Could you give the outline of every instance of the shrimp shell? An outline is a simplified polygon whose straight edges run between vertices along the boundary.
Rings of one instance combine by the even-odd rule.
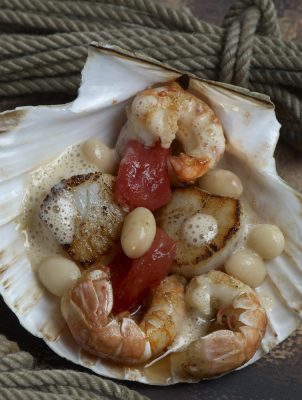
[[[128,111],[128,119],[121,131],[117,144],[118,151],[122,154],[128,140],[133,139],[141,142],[148,146],[153,146],[159,139],[163,148],[169,148],[175,138],[182,144],[184,152],[177,156],[170,156],[170,162],[180,181],[191,182],[206,173],[209,168],[213,168],[221,158],[225,149],[225,140],[222,127],[213,110],[203,101],[192,94],[182,89],[177,83],[174,82],[165,86],[154,88],[149,88],[136,95]]]
[[[62,297],[61,308],[63,316],[75,340],[88,352],[99,357],[106,358],[125,364],[136,364],[144,362],[164,352],[172,343],[180,327],[185,312],[184,301],[184,279],[174,275],[167,277],[152,292],[150,305],[140,324],[133,320],[129,313],[121,313],[115,316],[111,312],[113,305],[113,295],[109,269],[105,267],[96,268],[92,267],[84,272],[73,288]]]
[[[216,315],[215,322],[210,323],[210,333],[194,341],[183,351],[171,355],[171,360],[174,371],[181,376],[192,377],[200,379],[218,375],[235,369],[250,360],[258,348],[265,332],[267,321],[266,313],[253,290],[241,282],[220,271],[211,271],[206,274],[193,278],[186,289],[195,291],[194,296],[199,296],[199,309],[203,317],[211,320]]]

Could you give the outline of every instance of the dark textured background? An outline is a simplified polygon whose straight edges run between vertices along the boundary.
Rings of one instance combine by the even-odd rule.
[[[238,372],[233,373],[216,380],[208,381],[197,384],[186,385],[182,384],[167,388],[145,386],[140,384],[126,384],[153,399],[178,400],[182,399],[233,400],[282,400],[286,399],[295,400],[302,399],[302,330],[300,329],[268,355],[256,363]],[[36,357],[38,367],[69,368],[84,370],[62,359],[55,354],[45,345],[43,341],[30,335],[21,327],[13,314],[0,299],[0,332],[13,340],[17,341],[22,349],[29,351]],[[275,0],[283,37],[290,40],[302,40],[302,0]],[[283,143],[279,143],[276,154],[278,171],[294,187],[302,191],[302,156]],[[220,24],[227,9],[232,4],[232,0],[170,0],[165,2],[176,6],[185,5],[191,8],[198,17],[212,23]],[[11,108],[18,105],[46,103],[50,101],[59,103],[65,100],[64,96],[53,96],[49,97],[42,95],[14,98],[9,100],[0,98],[0,110]]]

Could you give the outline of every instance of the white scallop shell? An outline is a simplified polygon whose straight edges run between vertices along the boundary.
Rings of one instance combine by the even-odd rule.
[[[89,49],[89,57],[83,71],[82,83],[77,99],[69,104],[56,106],[24,107],[0,114],[0,291],[5,301],[17,316],[21,324],[34,335],[42,338],[58,354],[77,364],[87,366],[100,375],[155,384],[174,384],[177,380],[147,379],[140,369],[114,367],[100,360],[84,357],[68,332],[60,315],[58,302],[41,288],[27,258],[25,236],[19,229],[19,217],[28,174],[39,166],[52,160],[69,146],[93,136],[98,136],[109,144],[113,145],[124,118],[125,105],[134,94],[150,85],[179,77],[179,73],[157,65],[149,60],[131,56],[124,52],[109,47],[101,48],[96,45]],[[223,125],[229,144],[225,161],[244,183],[246,205],[265,221],[277,224],[286,236],[286,250],[280,257],[268,263],[268,275],[265,281],[257,290],[263,298],[270,298],[268,310],[269,324],[261,348],[250,362],[254,362],[289,335],[301,322],[302,310],[302,196],[286,185],[277,175],[273,155],[278,136],[279,124],[276,119],[273,105],[263,96],[251,94],[244,90],[217,83],[191,79],[191,85],[215,110]]]

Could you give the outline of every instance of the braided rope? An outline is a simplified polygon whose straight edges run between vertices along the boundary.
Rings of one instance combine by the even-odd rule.
[[[114,29],[117,23],[105,21],[99,22],[83,22],[79,20],[64,17],[50,16],[32,12],[26,12],[2,8],[0,14],[0,23],[9,25],[12,24],[16,28],[30,30],[41,30],[45,32],[54,32],[57,30],[64,32],[95,31],[93,32],[103,29]]]
[[[17,344],[13,342],[9,341],[2,335],[0,335],[0,358],[1,358],[6,355],[11,353],[15,353],[20,350],[19,349]]]
[[[0,398],[6,400],[45,400],[104,400],[108,399],[117,400],[148,400],[146,397],[123,386],[96,376],[78,372],[66,370],[33,370],[33,358],[29,353],[20,351],[16,344],[7,340],[4,336],[0,335]]]
[[[259,32],[263,35],[280,36],[280,31],[279,26],[277,22],[277,16],[275,7],[273,1],[269,0],[241,0],[233,3],[228,12],[224,20],[224,27],[229,28],[238,18],[238,16],[242,15],[244,11],[250,8],[257,8],[261,15],[260,27]]]
[[[134,9],[130,14],[127,9],[121,8],[117,10],[115,6],[103,4],[102,5],[95,3],[92,9],[90,4],[71,2],[52,1],[42,2],[39,0],[3,0],[3,6],[8,9],[15,10],[16,8],[26,14],[29,12],[37,12],[45,14],[49,16],[56,16],[59,14],[81,21],[85,18],[87,18],[92,22],[98,22],[100,19],[113,21],[117,23],[132,24],[154,28],[167,28],[170,26],[158,19],[141,12],[136,12]],[[53,29],[53,24],[50,25],[51,29]],[[45,22],[49,22],[48,18]]]
[[[251,7],[245,14],[242,24],[240,39],[238,45],[238,49],[234,75],[232,82],[238,85],[243,86],[247,86],[249,77],[249,72],[253,47],[253,43],[258,23],[260,21],[261,15],[259,9],[255,7]]]
[[[75,93],[79,85],[80,81],[80,77],[77,73],[76,75],[70,75],[66,77],[50,77],[47,79],[43,78],[23,79],[9,82],[1,83],[0,86],[0,96],[4,97],[7,96],[17,96],[21,94],[19,93],[25,94],[50,92],[66,93]]]
[[[201,21],[194,17],[187,8],[178,9],[147,0],[53,0],[0,0],[0,21],[4,29],[0,33],[0,97],[49,92],[75,94],[80,82],[80,73],[87,55],[87,46],[91,41],[108,42],[131,51],[139,51],[175,68],[193,73],[200,77],[233,83],[268,94],[276,104],[279,119],[285,125],[280,132],[286,140],[296,147],[302,149],[302,94],[299,90],[302,86],[302,43],[281,41],[273,0],[238,0],[233,4],[224,20],[222,28]],[[71,371],[49,370],[33,370],[34,361],[31,355],[18,349],[17,345],[0,335],[0,399],[11,400],[94,400],[107,399],[146,400],[143,396],[124,387],[92,375]]]
[[[298,123],[301,118],[302,102],[299,97],[294,94],[287,89],[281,86],[274,85],[264,84],[257,82],[250,82],[250,88],[255,91],[267,93],[270,97],[274,98],[275,102],[280,105],[284,106],[283,112],[287,111],[294,121],[295,117]]]
[[[10,371],[14,370],[25,369],[31,369],[33,366],[33,359],[31,355],[25,352],[16,352],[18,353],[9,354],[2,358],[1,360],[0,367],[0,371],[1,373]]]

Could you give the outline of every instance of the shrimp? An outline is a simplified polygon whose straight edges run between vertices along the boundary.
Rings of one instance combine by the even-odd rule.
[[[185,282],[184,278],[173,275],[166,278],[153,290],[151,303],[139,324],[129,314],[124,312],[117,315],[112,315],[113,295],[109,267],[96,267],[92,267],[84,272],[73,288],[62,297],[61,306],[63,316],[75,340],[87,351],[97,356],[125,364],[136,364],[144,362],[164,352],[172,343],[180,328],[185,310],[184,293]]]
[[[221,374],[237,368],[248,361],[254,354],[258,348],[265,332],[267,321],[266,313],[253,290],[243,283],[220,271],[211,271],[206,274],[193,278],[187,286],[186,291],[186,301],[194,310],[198,309],[200,316],[210,321],[216,317],[215,322],[210,322],[208,328],[209,333],[195,340],[179,353],[172,354],[171,361],[173,370],[179,375],[201,379]]]
[[[117,144],[118,151],[122,152],[129,139],[137,140],[148,146],[153,146],[159,139],[163,148],[169,148],[175,137],[181,144],[184,151],[177,156],[170,156],[170,162],[180,181],[188,182],[195,180],[204,174],[209,169],[214,167],[223,155],[225,147],[225,140],[222,127],[212,109],[203,101],[192,94],[182,89],[177,83],[175,82],[165,86],[156,88],[149,88],[137,95],[134,99],[127,113],[128,118],[120,133]]]

